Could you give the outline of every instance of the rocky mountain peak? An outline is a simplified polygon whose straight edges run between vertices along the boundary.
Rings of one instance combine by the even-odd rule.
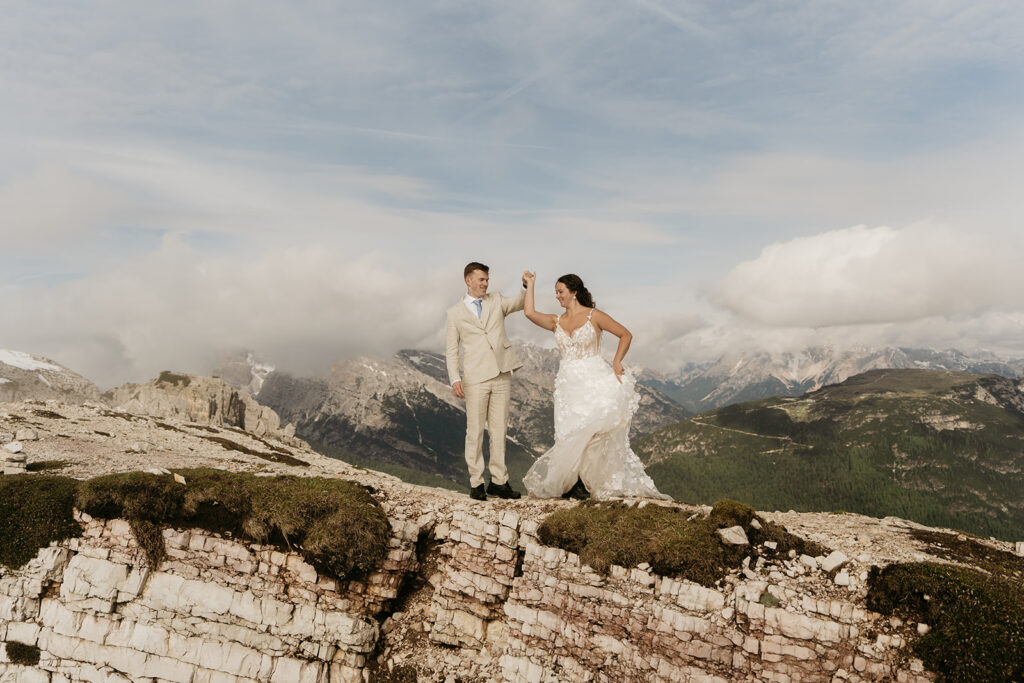
[[[276,369],[261,359],[253,350],[240,350],[226,354],[220,365],[212,371],[211,375],[221,378],[228,384],[236,389],[244,391],[253,396],[257,396],[267,376]]]
[[[86,401],[96,401],[100,399],[100,391],[91,381],[56,362],[47,358],[18,351],[0,349],[0,401],[39,400],[59,400],[71,403],[80,403]]]

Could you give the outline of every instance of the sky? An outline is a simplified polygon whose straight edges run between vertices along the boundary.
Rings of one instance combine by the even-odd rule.
[[[276,366],[307,375],[354,355],[384,356],[402,348],[442,349],[444,311],[465,293],[461,268],[471,259],[491,265],[492,288],[513,294],[524,268],[538,272],[539,309],[554,312],[553,281],[564,272],[579,273],[602,308],[634,332],[631,362],[666,371],[733,352],[795,350],[810,345],[906,345],[1024,356],[1024,195],[1018,188],[1024,175],[1024,4],[1014,1],[793,1],[738,3],[637,0],[484,1],[72,3],[6,2],[0,46],[0,347],[49,356],[106,387],[169,370],[208,372],[227,349],[251,348]],[[510,336],[550,345],[550,338],[520,317],[509,320]]]

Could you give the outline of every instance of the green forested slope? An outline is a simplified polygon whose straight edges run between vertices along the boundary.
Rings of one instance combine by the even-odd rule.
[[[944,526],[1011,540],[1024,540],[1024,398],[1013,380],[998,376],[922,370],[877,370],[796,398],[773,398],[712,410],[638,440],[633,445],[661,490],[682,501],[710,503],[724,497],[741,500],[759,509],[842,510],[880,516],[895,515],[931,525]]]

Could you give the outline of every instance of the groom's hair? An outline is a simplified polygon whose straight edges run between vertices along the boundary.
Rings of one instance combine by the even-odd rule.
[[[471,262],[465,266],[464,271],[464,277],[468,277],[471,273],[477,270],[483,271],[485,274],[489,274],[489,267],[481,263],[477,262]]]

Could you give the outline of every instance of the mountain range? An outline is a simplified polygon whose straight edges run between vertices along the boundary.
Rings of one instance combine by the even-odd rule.
[[[672,375],[641,372],[641,406],[633,425],[633,444],[661,489],[681,500],[711,502],[723,496],[738,499],[763,509],[838,510],[897,516],[1004,538],[1024,537],[1023,489],[1024,406],[1019,379],[1020,362],[950,351],[879,349],[837,353],[828,349],[809,349],[797,355],[755,354],[702,366],[692,365]],[[125,385],[102,394],[89,380],[47,358],[0,350],[0,400],[53,399],[73,403],[91,401],[130,407],[142,401],[148,414],[188,414],[192,420],[235,422],[244,413],[246,422],[307,440],[321,452],[417,483],[461,489],[465,484],[463,407],[451,392],[441,354],[408,349],[386,359],[352,359],[336,364],[325,377],[298,377],[274,369],[249,352],[234,356],[216,373],[225,380],[206,391],[200,377],[165,373],[143,386]],[[515,375],[507,452],[513,484],[553,441],[552,392],[558,352],[520,343],[524,367]],[[693,417],[679,402],[697,406],[723,404]],[[896,367],[862,372],[876,364]],[[732,402],[747,396],[759,397],[751,402]]]
[[[261,373],[258,400],[279,413],[283,422],[296,424],[296,433],[320,450],[369,467],[386,470],[411,481],[448,486],[465,478],[462,450],[464,411],[449,389],[443,355],[428,351],[404,350],[389,359],[363,359],[342,361],[323,378],[298,378],[279,371],[270,372],[250,354],[254,378]],[[751,400],[779,396],[799,396],[874,369],[924,369],[993,374],[1013,378],[1023,373],[1024,362],[1002,360],[992,355],[893,347],[837,350],[828,346],[781,354],[757,353],[724,357],[712,364],[691,364],[672,374],[643,370],[638,374],[642,401],[631,435],[634,439],[685,418],[688,414]],[[512,479],[516,482],[535,457],[552,445],[553,433],[551,393],[558,362],[557,351],[519,343],[516,350],[525,361],[514,382],[507,452]],[[237,387],[250,381],[236,361],[234,371]]]
[[[715,362],[703,364],[689,364],[672,373],[643,372],[640,380],[670,397],[692,412],[697,413],[731,404],[775,396],[798,396],[827,385],[840,383],[850,377],[875,369],[918,369],[947,370],[972,373],[988,373],[1014,378],[1024,376],[1024,359],[1006,360],[986,352],[968,354],[954,349],[943,350],[897,347],[856,347],[844,349],[823,346],[807,348],[797,352],[771,353],[763,351],[724,355]]]
[[[295,423],[296,433],[320,451],[359,464],[391,472],[410,480],[437,485],[463,484],[466,476],[464,457],[465,414],[462,402],[451,393],[443,355],[419,350],[403,350],[386,360],[362,358],[343,361],[332,367],[327,377],[301,378],[279,371],[268,373],[256,398],[279,414],[284,423]],[[525,365],[516,371],[513,383],[506,457],[513,483],[518,481],[535,459],[552,445],[554,433],[552,395],[558,363],[557,351],[526,344],[516,344],[516,352]],[[686,418],[689,413],[654,387],[640,386],[641,404],[633,424],[633,438]]]

